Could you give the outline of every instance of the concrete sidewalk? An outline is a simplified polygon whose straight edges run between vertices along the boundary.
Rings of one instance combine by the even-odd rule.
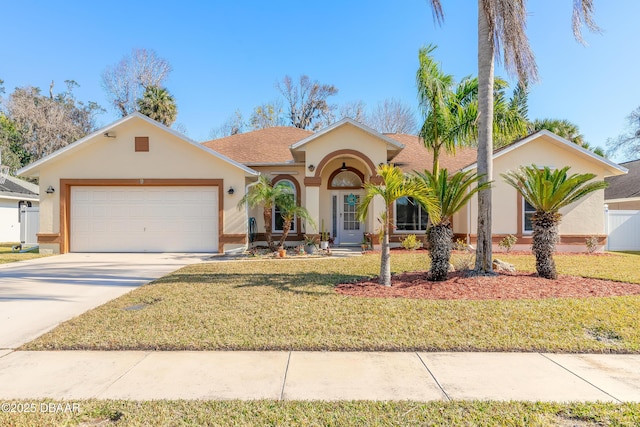
[[[50,398],[55,399],[121,399],[140,400],[163,399],[244,399],[305,400],[467,400],[471,399],[548,401],[606,401],[617,402],[640,401],[640,355],[553,354],[531,353],[419,353],[303,352],[163,352],[125,351],[101,352],[79,351],[31,352],[0,350],[0,399]]]

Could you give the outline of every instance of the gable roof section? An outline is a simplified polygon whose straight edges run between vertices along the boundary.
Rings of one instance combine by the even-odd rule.
[[[626,168],[629,172],[625,175],[608,177],[604,180],[609,183],[609,187],[605,189],[605,202],[609,202],[614,200],[629,199],[633,199],[640,200],[640,159],[619,164]]]
[[[290,148],[293,153],[312,141],[330,132],[339,127],[346,125],[352,125],[374,137],[381,139],[387,143],[387,149],[393,151],[398,152],[404,148],[402,144],[372,129],[349,118],[343,118],[343,119],[323,129],[292,145]]]
[[[291,163],[295,162],[289,147],[313,134],[311,131],[293,127],[271,127],[245,133],[243,133],[204,142],[203,145],[246,165],[257,165]]]
[[[142,120],[165,131],[189,144],[210,154],[241,169],[248,175],[258,175],[259,173],[250,168],[211,149],[154,120],[138,112],[133,113],[114,122],[76,141],[33,163],[24,167],[17,171],[17,175],[30,176],[37,176],[41,167],[56,158],[68,155],[76,151],[84,145],[94,143],[98,141],[97,137],[115,129],[122,124],[132,120]]]
[[[38,186],[29,182],[12,176],[8,176],[3,184],[0,184],[0,198],[2,198],[32,200],[39,200],[39,190]]]
[[[510,152],[543,136],[547,136],[555,144],[567,149],[574,150],[577,154],[600,164],[601,166],[609,171],[610,175],[620,175],[626,173],[627,169],[580,146],[557,135],[547,130],[542,130],[498,149],[494,150],[493,155],[494,160],[509,153]],[[477,161],[463,168],[464,171],[476,169]]]

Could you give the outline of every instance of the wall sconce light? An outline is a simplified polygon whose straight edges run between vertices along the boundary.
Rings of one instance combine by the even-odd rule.
[[[103,135],[104,137],[109,138],[116,138],[115,132],[105,132]]]
[[[48,194],[52,194],[55,193],[55,189],[50,185],[46,190],[47,195]]]
[[[311,172],[313,172],[315,170],[315,166],[312,164],[308,166],[308,170]]]
[[[228,190],[228,194],[231,195],[233,195],[235,192],[234,188],[232,187],[231,186]]]
[[[343,162],[341,167],[340,170],[343,171],[347,171],[348,169],[345,162]]]

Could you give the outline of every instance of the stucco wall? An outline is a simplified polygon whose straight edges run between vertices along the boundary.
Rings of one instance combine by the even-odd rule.
[[[40,191],[42,195],[40,207],[40,233],[60,233],[60,203],[59,192],[61,179],[134,179],[138,180],[159,179],[224,179],[223,189],[224,217],[224,234],[246,233],[246,222],[244,214],[235,207],[244,193],[245,181],[245,172],[231,164],[205,152],[172,134],[141,119],[134,117],[112,130],[116,134],[116,138],[109,138],[99,135],[81,145],[77,151],[64,153],[42,166],[40,172]],[[149,152],[134,152],[134,141],[137,136],[149,136]],[[49,195],[44,192],[49,185],[56,189],[56,193]],[[232,196],[226,192],[231,186],[236,192]]]

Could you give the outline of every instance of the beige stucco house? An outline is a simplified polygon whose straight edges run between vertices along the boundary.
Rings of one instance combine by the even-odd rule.
[[[356,210],[363,193],[362,183],[381,181],[375,170],[381,163],[392,162],[406,171],[431,169],[432,157],[415,135],[381,134],[350,119],[345,119],[317,132],[288,127],[275,127],[227,137],[199,144],[139,114],[134,113],[21,170],[23,176],[39,176],[41,195],[40,247],[54,252],[119,251],[197,251],[218,252],[242,249],[248,244],[248,218],[256,218],[259,244],[264,228],[261,210],[237,209],[238,202],[259,174],[266,174],[275,182],[285,181],[317,224],[317,229],[296,219],[288,239],[290,245],[301,243],[304,234],[329,232],[337,245],[360,244],[365,233],[378,231],[377,217],[385,208],[380,200],[374,200],[365,222],[357,221]],[[498,174],[524,164],[557,167],[571,164],[573,172],[592,172],[601,178],[625,173],[625,169],[545,130],[499,150],[494,155],[495,185],[493,195],[495,244],[506,234],[516,234],[524,246],[530,243],[530,212],[515,191],[502,182]],[[564,210],[565,218],[561,226],[561,248],[578,248],[589,235],[605,240],[602,191]],[[408,234],[425,234],[428,220],[426,213],[410,200],[401,199],[393,207],[395,231],[391,241],[397,243]],[[453,218],[455,237],[474,243],[476,235],[476,200]],[[453,156],[441,156],[441,167],[451,170],[473,169],[477,154],[473,148],[462,148]],[[282,225],[276,212],[273,226],[276,236]],[[55,193],[45,194],[50,185]]]

